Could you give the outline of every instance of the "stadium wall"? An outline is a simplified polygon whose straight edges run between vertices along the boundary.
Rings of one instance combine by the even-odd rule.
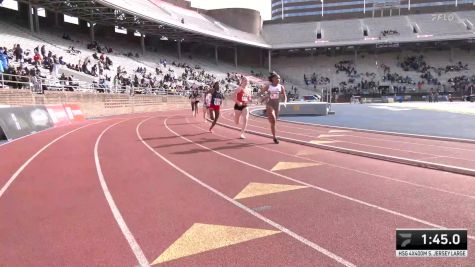
[[[79,105],[86,118],[126,114],[161,111],[189,108],[189,101],[185,97],[179,96],[164,96],[142,95],[129,96],[122,94],[106,94],[88,93],[66,92],[59,92],[45,91],[45,94],[35,94],[26,90],[16,90],[2,89],[0,92],[0,105],[21,106],[46,105],[63,104],[75,104]]]
[[[207,10],[206,14],[225,24],[229,25],[237,29],[250,33],[255,34],[259,34],[262,28],[262,20],[259,12],[255,10],[242,8],[227,8],[225,9],[221,9]]]

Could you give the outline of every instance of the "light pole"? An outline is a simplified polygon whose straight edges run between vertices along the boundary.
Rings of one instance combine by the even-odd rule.
[[[363,12],[365,15],[366,7],[366,1],[365,0],[363,1],[364,3]]]
[[[322,9],[321,14],[322,18],[324,15],[324,0],[319,0],[321,1],[321,5]]]
[[[282,20],[284,20],[284,0],[281,0],[281,12]]]
[[[412,9],[411,8],[411,0],[408,0],[408,10]]]

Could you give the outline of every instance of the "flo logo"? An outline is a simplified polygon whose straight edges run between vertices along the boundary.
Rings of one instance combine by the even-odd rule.
[[[36,126],[48,126],[49,122],[49,118],[48,113],[44,110],[38,109],[34,109],[36,110],[31,111],[30,115],[33,123]]]
[[[445,14],[432,14],[432,21],[447,21],[451,22],[455,20],[455,15],[453,13],[447,14],[443,13]]]
[[[411,243],[412,234],[410,233],[399,233],[399,236],[404,239],[403,240],[400,246],[402,247],[400,248],[404,248]]]

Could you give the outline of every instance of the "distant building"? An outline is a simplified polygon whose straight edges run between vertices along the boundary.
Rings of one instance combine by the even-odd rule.
[[[191,3],[190,1],[182,0],[161,0],[163,1],[174,5],[180,7],[188,9],[191,9]]]
[[[374,16],[381,16],[398,15],[441,12],[475,9],[474,0],[384,0],[285,0],[272,0],[272,21],[277,22],[283,20],[289,22],[298,21],[300,22],[309,21],[354,18],[373,16],[373,8],[374,10]]]

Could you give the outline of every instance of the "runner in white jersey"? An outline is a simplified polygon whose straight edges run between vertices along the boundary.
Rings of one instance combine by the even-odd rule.
[[[210,104],[211,100],[211,91],[209,87],[210,86],[205,86],[203,94],[203,116],[204,122],[207,122],[206,117],[206,116],[209,111]]]
[[[279,142],[276,136],[276,122],[279,115],[280,105],[280,99],[283,98],[285,104],[287,101],[286,92],[284,86],[280,84],[280,76],[276,73],[273,72],[269,77],[270,84],[266,85],[260,91],[267,94],[266,114],[270,123],[274,143],[278,144]]]

